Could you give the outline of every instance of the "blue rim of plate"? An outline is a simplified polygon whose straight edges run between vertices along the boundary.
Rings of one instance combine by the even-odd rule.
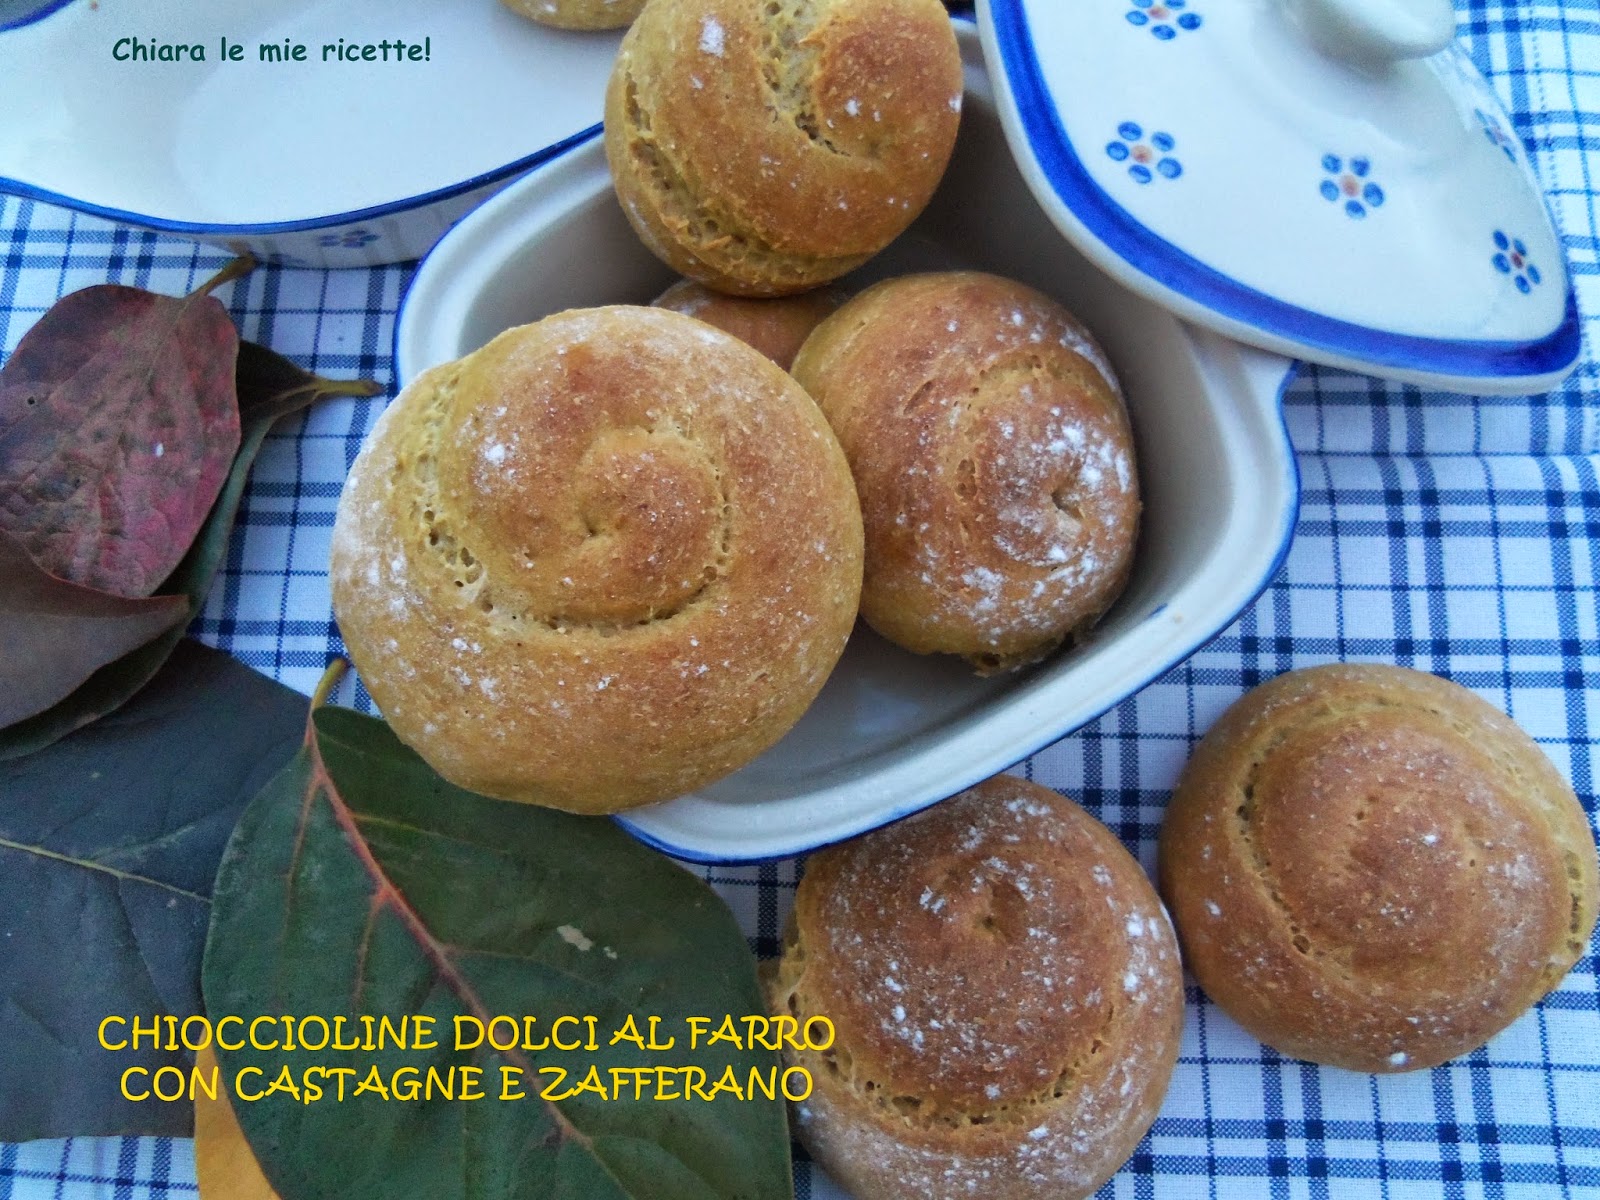
[[[1461,378],[1536,379],[1568,371],[1581,355],[1581,326],[1570,269],[1564,319],[1551,334],[1533,342],[1430,338],[1390,332],[1332,318],[1263,293],[1201,262],[1142,225],[1096,184],[1068,138],[1045,82],[1021,0],[990,0],[989,9],[1004,74],[1032,154],[1059,201],[1090,234],[1135,271],[1213,313],[1304,348],[1371,365]]]
[[[196,237],[245,236],[305,232],[392,215],[472,192],[486,186],[501,183],[557,157],[600,134],[602,126],[597,123],[522,158],[460,182],[409,197],[361,209],[291,221],[245,224],[210,224],[153,217],[81,200],[0,175],[0,193],[65,207],[78,212],[157,232]]]
[[[396,395],[410,379],[402,380],[400,365],[400,347],[401,319],[406,309],[412,287],[430,258],[437,252],[450,231],[447,232],[416,261],[417,266],[405,283],[397,304],[390,342],[391,380]],[[537,163],[530,164],[530,168],[551,161],[588,142],[602,133],[604,126],[596,124],[555,146]]]
[[[22,28],[42,20],[70,4],[74,0],[45,0],[40,7],[12,21],[0,23],[0,33],[10,30]]]
[[[1259,599],[1279,574],[1293,544],[1301,503],[1303,481],[1283,410],[1284,397],[1304,364],[1291,360],[1277,389],[1277,409],[1289,491],[1273,556],[1260,578],[1249,588],[1239,607],[1188,645],[1130,684],[1122,693],[1069,727],[1029,740],[1029,749],[1017,760],[996,770],[1004,771],[1045,748],[1077,732],[1138,693],[1216,639]],[[997,772],[985,769],[976,773],[969,771],[953,776],[951,791],[927,800],[901,807],[842,836],[768,855],[728,857],[681,846],[638,827],[623,814],[611,818],[631,836],[674,859],[704,866],[769,864],[808,854],[892,824],[961,791]],[[1166,606],[1161,604],[1146,619],[1157,618]]]

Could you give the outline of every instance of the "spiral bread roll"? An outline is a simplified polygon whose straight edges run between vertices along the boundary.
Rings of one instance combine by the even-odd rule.
[[[1251,1033],[1285,1054],[1367,1073],[1432,1067],[1485,1043],[1554,986],[1584,952],[1595,923],[1597,862],[1593,834],[1572,791],[1526,733],[1468,690],[1428,674],[1382,665],[1338,665],[1290,673],[1255,689],[1232,707],[1203,739],[1181,780],[1160,834],[1160,881],[1181,935],[1188,965],[1211,998]]]
[[[774,1012],[830,1018],[837,1034],[831,1050],[786,1052],[815,1080],[812,1095],[795,1110],[797,1135],[812,1155],[859,1200],[931,1200],[978,1195],[988,1200],[1068,1200],[1089,1195],[1126,1160],[1156,1116],[1176,1062],[1184,1011],[1177,942],[1145,873],[1110,832],[1071,801],[1026,780],[999,776],[912,818],[812,856],[799,888],[772,994]]]
[[[645,0],[501,0],[505,7],[519,15],[548,26],[572,30],[599,30],[620,28],[629,25],[643,8]]]
[[[605,144],[619,200],[643,243],[679,273],[730,293],[763,297],[801,291],[841,276],[887,245],[926,205],[942,175],[954,144],[963,87],[961,59],[947,12],[937,0],[653,0],[623,39],[606,97]]]
[[[843,291],[829,287],[791,296],[765,299],[729,296],[691,280],[680,280],[651,302],[653,307],[668,308],[720,328],[759,350],[783,369],[788,371],[797,352],[818,323],[836,310],[845,298]]]
[[[331,569],[334,605],[351,657],[393,730],[448,780],[485,794],[581,812],[611,812],[682,794],[735,770],[775,742],[807,708],[839,657],[854,621],[861,570],[860,518],[847,466],[819,410],[785,373],[740,341],[676,312],[617,307],[566,312],[505,333],[464,359],[423,373],[384,413],[351,470],[335,523]]]
[[[960,654],[982,672],[1004,670],[1036,659],[1099,618],[1120,592],[1130,572],[1140,508],[1131,433],[1121,395],[1106,358],[1081,325],[1056,302],[1018,283],[971,271],[899,277],[863,291],[818,327],[794,361],[793,374],[821,405],[846,451],[861,499],[868,545],[861,614],[879,633],[911,651]]]

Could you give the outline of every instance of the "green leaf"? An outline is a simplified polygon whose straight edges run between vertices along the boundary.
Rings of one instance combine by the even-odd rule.
[[[379,387],[368,381],[332,381],[307,373],[269,349],[245,341],[238,346],[237,383],[242,434],[237,454],[216,501],[188,553],[160,590],[162,594],[187,596],[189,620],[200,612],[226,551],[250,468],[274,422],[329,395],[375,395]],[[46,711],[0,730],[0,761],[32,753],[122,705],[153,677],[182,637],[182,624],[96,671],[78,689]]]
[[[308,1066],[422,1070],[474,1064],[484,1069],[486,1100],[385,1101],[373,1095],[303,1104],[281,1094],[237,1105],[237,1115],[273,1189],[296,1200],[357,1195],[364,1200],[504,1200],[531,1198],[690,1200],[786,1200],[791,1194],[789,1146],[782,1100],[716,1100],[538,1099],[540,1067],[588,1068],[698,1066],[714,1081],[731,1065],[737,1079],[777,1066],[776,1054],[722,1044],[690,1050],[685,1017],[764,1013],[752,956],[731,915],[706,884],[603,821],[487,799],[445,783],[378,721],[342,709],[316,711],[303,750],[248,808],[225,853],[203,968],[207,1012],[357,1017],[435,1017],[440,1049],[328,1052],[238,1050],[220,1055],[225,1083],[252,1065],[273,1079],[286,1064],[298,1079]],[[591,1052],[452,1050],[454,1016],[535,1016],[542,1032],[557,1015],[596,1016],[599,1049]],[[674,1050],[654,1053],[608,1039],[631,1013],[644,1032],[651,1014],[677,1039]],[[525,1068],[526,1101],[493,1099],[503,1065]]]
[[[186,1066],[185,1054],[151,1051],[109,1053],[96,1045],[98,1023],[106,1016],[182,1016],[201,1011],[199,977],[212,883],[227,837],[246,802],[293,755],[303,730],[304,697],[195,642],[183,641],[150,686],[117,713],[33,756],[0,765],[0,1089],[0,1142],[77,1135],[188,1134],[191,1116],[188,1104],[133,1103],[120,1099],[119,1076],[126,1067]]]

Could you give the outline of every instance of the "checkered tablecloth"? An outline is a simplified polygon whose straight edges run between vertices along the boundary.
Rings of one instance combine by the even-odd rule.
[[[1287,415],[1305,486],[1295,545],[1277,582],[1215,642],[1089,727],[1035,755],[1020,770],[1083,801],[1151,867],[1157,829],[1169,791],[1195,740],[1244,689],[1285,670],[1333,660],[1386,660],[1444,674],[1512,713],[1573,783],[1593,821],[1600,726],[1600,622],[1595,581],[1600,515],[1600,16],[1595,0],[1506,5],[1461,2],[1461,35],[1504,99],[1549,191],[1577,283],[1587,353],[1575,376],[1548,397],[1484,400],[1432,393],[1327,370],[1305,370],[1287,397]],[[1191,987],[1181,1063],[1156,1127],[1103,1194],[1133,1197],[1600,1197],[1600,983],[1593,946],[1557,991],[1483,1050],[1433,1071],[1379,1079],[1285,1060],[1244,1034]],[[329,609],[325,564],[333,513],[345,471],[384,400],[330,403],[276,431],[258,461],[223,572],[194,634],[306,692],[341,645]],[[66,291],[109,280],[180,294],[214,271],[225,255],[178,239],[139,234],[37,204],[0,196],[0,350],[8,353],[38,316]],[[243,333],[324,374],[390,379],[392,326],[410,267],[332,272],[264,268],[223,293]],[[183,1140],[131,1138],[0,1145],[0,1200],[153,1198],[195,1192],[191,1145]],[[761,955],[772,955],[800,864],[708,870]],[[800,1198],[841,1194],[800,1155],[795,1174]]]

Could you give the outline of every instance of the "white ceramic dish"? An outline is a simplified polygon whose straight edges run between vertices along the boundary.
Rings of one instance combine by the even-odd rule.
[[[181,0],[56,0],[0,31],[0,190],[60,204],[143,228],[187,235],[289,265],[354,266],[418,258],[464,213],[514,178],[598,128],[606,80],[621,33],[575,34],[539,27],[490,0],[441,5],[427,0],[278,0],[214,0],[198,5]],[[403,61],[322,61],[322,46],[403,42],[408,46]],[[205,61],[136,61],[129,38],[145,47],[200,45]],[[306,61],[261,62],[258,46],[306,45]],[[245,49],[241,62],[218,60],[223,37]],[[422,45],[425,58],[410,59],[410,45]]]
[[[755,763],[702,792],[628,814],[623,823],[639,837],[678,857],[699,861],[743,861],[788,856],[877,827],[992,775],[1098,716],[1188,656],[1227,625],[1272,578],[1292,536],[1299,485],[1278,402],[1291,362],[1184,324],[1092,267],[1060,237],[1032,199],[1006,148],[970,27],[962,29],[969,101],[955,159],[935,202],[905,237],[868,268],[872,275],[963,263],[1022,279],[1059,298],[1088,322],[1107,349],[1126,389],[1139,448],[1146,509],[1136,570],[1126,592],[1089,641],[1023,673],[981,680],[956,661],[897,651],[861,626],[818,701],[787,737]],[[464,355],[505,329],[568,307],[650,300],[671,277],[634,237],[613,196],[601,143],[594,139],[507,189],[452,230],[424,262],[400,311],[395,357],[402,385],[427,367]]]

